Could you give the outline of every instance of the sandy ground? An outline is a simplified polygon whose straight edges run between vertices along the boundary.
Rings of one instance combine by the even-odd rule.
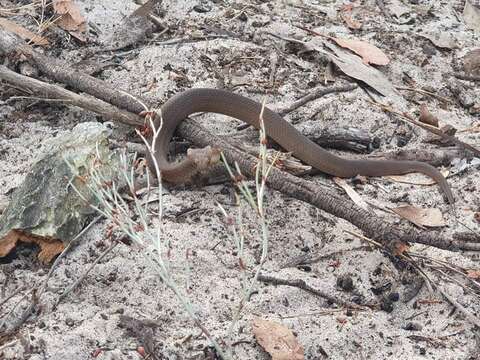
[[[406,80],[414,79],[416,88],[429,89],[454,101],[446,106],[432,97],[404,91],[406,109],[418,114],[419,103],[424,103],[445,123],[462,130],[479,123],[478,115],[471,115],[454,97],[447,86],[458,83],[470,97],[479,99],[480,91],[472,82],[460,82],[451,75],[467,52],[479,46],[479,38],[461,22],[462,1],[403,1],[412,22],[398,25],[371,0],[356,3],[355,17],[363,23],[362,30],[350,31],[337,13],[343,1],[211,1],[164,1],[165,16],[162,20],[171,30],[122,59],[123,68],[106,69],[101,76],[118,87],[160,103],[172,94],[191,87],[235,87],[235,91],[261,101],[265,95],[270,108],[280,109],[323,83],[326,60],[318,55],[299,55],[282,41],[268,36],[266,32],[301,39],[309,36],[295,24],[311,27],[325,34],[362,39],[381,48],[392,61],[380,70],[397,86],[410,86]],[[278,321],[292,329],[305,349],[305,359],[479,359],[480,344],[471,324],[440,295],[424,286],[410,302],[403,301],[419,276],[409,270],[399,268],[382,252],[365,248],[360,240],[344,232],[355,227],[311,206],[273,191],[267,191],[266,202],[271,245],[264,273],[288,279],[303,279],[311,286],[347,300],[382,303],[391,309],[348,312],[297,288],[259,284],[234,332],[234,354],[236,359],[270,359],[254,339],[250,326],[255,316]],[[208,342],[184,312],[178,300],[157,278],[139,252],[121,244],[92,270],[78,289],[53,309],[57,296],[70,284],[109,246],[105,234],[107,222],[101,222],[88,232],[84,239],[58,266],[42,299],[41,312],[32,317],[0,351],[1,359],[92,359],[142,359],[137,348],[146,344],[120,326],[120,315],[156,321],[152,336],[157,359],[203,359]],[[220,201],[230,213],[235,213],[233,190],[229,184],[195,188],[170,189],[165,196],[164,235],[171,240],[174,277],[192,300],[197,316],[216,339],[225,338],[241,293],[237,257],[215,203]],[[13,190],[21,184],[35,160],[42,156],[47,140],[68,131],[81,121],[97,121],[95,116],[78,109],[39,103],[2,101],[0,111],[0,203],[7,202]],[[364,90],[358,89],[352,92],[328,95],[297,110],[287,117],[295,123],[313,119],[333,127],[354,126],[370,130],[382,140],[379,151],[396,150],[400,138],[411,135],[405,149],[434,147],[424,142],[428,134],[417,128],[412,128],[374,108]],[[377,177],[356,190],[365,198],[388,207],[406,203],[442,209],[448,225],[436,231],[443,233],[465,230],[456,223],[437,188],[396,183]],[[1,300],[23,287],[27,289],[42,283],[49,268],[36,260],[35,249],[22,246],[0,264]],[[479,231],[472,212],[478,211],[479,169],[471,168],[449,180],[457,199],[460,221]],[[113,0],[105,2],[77,0],[86,18],[100,29],[102,41],[123,17],[137,7],[133,3]],[[430,270],[432,280],[444,288],[471,313],[480,316],[480,296]],[[415,245],[412,250],[469,269],[479,269],[478,254],[456,253]],[[258,264],[260,251],[256,218],[248,212],[245,221],[247,266],[252,269]],[[240,36],[168,45],[160,42],[191,36],[217,28]],[[210,114],[198,119],[216,133],[235,134],[238,122]],[[345,250],[302,269],[279,269],[285,261],[303,254],[325,255]],[[440,49],[416,33],[426,30],[453,35],[459,48]],[[71,62],[79,61],[77,44],[66,44],[60,56]],[[337,287],[337,280],[345,274],[353,279],[353,291],[347,292]],[[20,300],[23,290],[1,307],[2,317]],[[472,144],[480,144],[478,133],[460,133],[460,138]],[[310,179],[335,187],[329,177],[317,176]],[[389,222],[405,223],[392,215],[377,212]],[[274,61],[277,65],[273,90],[270,79]],[[391,1],[383,1],[391,12],[400,9]],[[190,207],[196,210],[183,216],[177,215]],[[400,299],[395,302],[384,301],[398,294]],[[201,6],[208,12],[196,12],[193,7]],[[342,85],[346,80],[340,76],[335,82]]]

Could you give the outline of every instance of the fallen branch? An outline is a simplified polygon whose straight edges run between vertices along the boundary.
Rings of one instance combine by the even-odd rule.
[[[122,110],[110,104],[95,98],[86,97],[67,90],[57,85],[47,83],[22,75],[10,70],[6,66],[0,65],[0,79],[23,89],[27,89],[36,94],[37,100],[40,96],[46,100],[57,99],[61,100],[66,103],[86,109],[94,112],[109,120],[115,120],[133,126],[141,126],[144,122],[140,117],[127,111]]]
[[[380,241],[392,248],[407,242],[419,243],[449,250],[465,250],[480,251],[480,243],[477,237],[466,234],[469,242],[464,242],[461,235],[452,235],[456,240],[450,237],[443,236],[437,232],[421,231],[411,227],[405,230],[387,222],[383,218],[375,217],[370,213],[359,208],[350,200],[340,196],[332,189],[317,185],[305,179],[299,178],[274,168],[271,172],[268,182],[270,187],[292,197],[309,203],[331,214],[344,219],[361,229],[367,237]],[[179,134],[201,148],[211,144],[221,147],[228,161],[233,163],[237,162],[243,174],[250,177],[254,175],[255,157],[247,155],[211,133],[191,119],[186,119],[179,127]]]

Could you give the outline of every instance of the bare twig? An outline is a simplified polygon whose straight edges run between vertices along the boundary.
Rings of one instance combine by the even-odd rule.
[[[444,139],[454,143],[460,147],[464,149],[468,150],[475,154],[476,156],[480,156],[480,150],[460,140],[454,136],[449,135],[445,133],[441,130],[435,127],[420,122],[415,119],[410,115],[404,112],[399,112],[395,110],[390,106],[373,101],[369,101],[370,103],[379,107],[383,110],[390,113],[397,115],[401,119],[405,121],[418,126],[434,134],[439,136]]]
[[[296,287],[311,293],[315,295],[325,299],[330,302],[345,307],[353,309],[363,309],[366,308],[358,305],[344,300],[326,293],[318,289],[316,289],[307,284],[304,280],[298,279],[292,280],[288,280],[270,276],[259,274],[258,280],[265,283],[269,283],[275,285],[282,285]]]
[[[459,79],[463,80],[472,81],[480,81],[480,76],[471,75],[459,73],[455,73],[454,76]]]
[[[57,305],[69,294],[77,288],[80,284],[87,276],[94,267],[107,255],[117,246],[119,242],[118,241],[114,241],[103,253],[98,256],[95,260],[79,278],[71,285],[66,289],[64,291],[58,298],[55,306],[59,306]]]
[[[348,84],[350,85],[332,87],[324,88],[326,87],[321,87],[317,89],[312,90],[309,94],[297,100],[287,107],[278,111],[279,114],[283,116],[295,110],[309,102],[317,99],[323,96],[328,94],[342,92],[346,92],[351,91],[359,87],[355,84]]]
[[[468,321],[479,329],[480,329],[480,319],[475,316],[471,313],[462,305],[457,301],[442,288],[438,287],[439,292],[458,310],[465,316]]]
[[[436,94],[432,92],[421,89],[414,88],[408,87],[394,87],[398,90],[402,90],[416,92],[425,95],[430,96],[436,99],[448,104],[453,102],[453,101],[449,99]]]

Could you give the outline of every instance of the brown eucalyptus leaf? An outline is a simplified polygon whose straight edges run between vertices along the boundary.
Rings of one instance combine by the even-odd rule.
[[[80,10],[76,4],[71,0],[53,0],[53,8],[56,14],[61,17],[55,22],[58,26],[67,31],[73,36],[82,42],[86,41],[84,34],[86,30],[86,20],[81,14]]]
[[[358,80],[361,80],[381,94],[385,96],[389,96],[395,98],[401,97],[395,89],[392,83],[378,70],[368,65],[364,64],[360,57],[345,50],[333,44],[329,44],[325,42],[325,44],[335,55],[328,53],[330,58],[340,69],[345,74]]]
[[[361,28],[363,24],[359,21],[354,19],[352,13],[353,7],[350,3],[349,5],[345,5],[341,8],[340,13],[341,18],[342,18],[350,29],[357,30]]]
[[[303,47],[304,51],[317,51],[325,55],[346,75],[361,81],[365,83],[384,96],[390,97],[390,99],[400,104],[404,103],[404,98],[398,92],[393,85],[384,74],[375,68],[365,64],[359,56],[350,52],[335,44],[326,41],[318,37],[313,38],[307,42],[301,41],[293,38],[283,37],[270,33],[273,36],[299,45]],[[329,51],[324,48],[329,48]]]
[[[390,61],[386,54],[377,47],[373,45],[363,41],[352,39],[348,39],[336,38],[332,37],[331,39],[335,41],[341,47],[349,49],[357,54],[362,57],[364,63],[368,65],[369,63],[377,65],[387,65]]]
[[[292,331],[284,325],[273,321],[265,320],[256,317],[253,322],[253,333],[258,343],[272,356],[272,360],[304,360],[304,350],[302,345],[298,341]]]
[[[467,270],[467,277],[468,277],[472,279],[479,279],[480,281],[480,270]]]
[[[411,205],[392,208],[394,212],[405,219],[422,228],[425,227],[441,227],[446,225],[445,221],[442,214],[440,210],[436,208],[421,208]]]

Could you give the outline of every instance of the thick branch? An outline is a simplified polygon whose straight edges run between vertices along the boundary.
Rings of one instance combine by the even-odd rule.
[[[374,216],[370,213],[357,207],[351,200],[340,196],[328,188],[319,186],[307,180],[299,178],[274,168],[267,179],[270,187],[292,197],[309,203],[324,211],[346,220],[362,230],[366,236],[384,243],[393,249],[402,242],[414,242],[450,250],[467,250],[480,251],[480,243],[467,244],[460,240],[455,240],[442,236],[436,232],[419,231],[412,227],[405,231],[380,218]],[[257,159],[240,151],[223,140],[213,135],[193,120],[188,119],[179,126],[179,132],[181,136],[186,138],[198,146],[204,147],[213,144],[222,148],[226,157],[229,162],[237,162],[244,175],[253,177]]]
[[[41,97],[47,99],[58,99],[63,100],[67,103],[73,105],[92,111],[102,116],[106,119],[119,121],[128,125],[136,126],[140,126],[144,123],[140,117],[132,113],[118,108],[98,99],[84,96],[75,93],[67,90],[57,85],[47,83],[19,74],[8,69],[6,66],[0,65],[0,79],[24,89],[32,91],[36,97]]]

